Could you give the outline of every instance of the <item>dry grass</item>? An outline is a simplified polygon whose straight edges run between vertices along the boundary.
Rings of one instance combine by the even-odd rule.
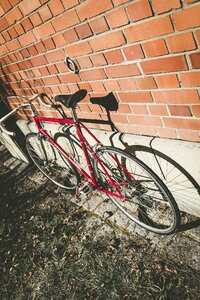
[[[11,175],[6,168],[1,167],[0,186],[1,196],[0,205],[1,209],[0,216],[0,256],[0,272],[1,276],[0,283],[0,299],[26,300],[30,299],[47,300],[52,299],[80,300],[85,299],[90,300],[155,299],[172,299],[176,300],[193,299],[200,299],[200,273],[186,265],[170,260],[165,253],[145,240],[137,237],[127,238],[114,231],[100,220],[93,217],[66,200],[66,194],[57,191],[50,183],[41,185],[35,184],[26,177]]]

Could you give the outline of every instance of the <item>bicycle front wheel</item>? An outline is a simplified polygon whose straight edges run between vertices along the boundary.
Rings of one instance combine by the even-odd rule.
[[[146,229],[159,234],[169,234],[174,232],[178,225],[179,221],[179,211],[175,201],[168,189],[158,176],[147,166],[143,162],[122,150],[112,147],[100,147],[96,153],[98,157],[105,169],[95,160],[94,169],[101,185],[110,192],[123,196],[124,200],[119,197],[108,194],[113,202],[128,218]],[[113,181],[114,185],[106,174],[106,170]]]
[[[26,147],[30,157],[34,163],[45,176],[58,186],[67,190],[71,190],[71,191],[75,190],[80,181],[80,177],[79,174],[75,168],[53,144],[44,136],[40,136],[36,133],[31,133],[26,136]]]

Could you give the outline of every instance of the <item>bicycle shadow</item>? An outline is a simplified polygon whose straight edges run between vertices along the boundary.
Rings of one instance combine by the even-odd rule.
[[[86,118],[79,120],[84,123],[105,124],[110,126],[112,132],[109,137],[110,143],[113,147],[120,143],[124,150],[137,157],[145,163],[162,179],[169,189],[174,197],[181,211],[181,216],[182,222],[178,230],[180,231],[184,231],[200,226],[200,218],[198,217],[200,210],[200,186],[193,176],[182,166],[176,161],[164,153],[154,148],[153,144],[156,138],[150,139],[148,146],[140,144],[130,144],[130,139],[128,142],[125,138],[126,134],[120,132],[112,120],[111,114],[110,112],[118,109],[118,103],[113,93],[110,93],[104,97],[91,98],[91,103],[101,105],[106,112],[107,120],[86,119]],[[70,126],[64,128],[63,133],[59,133],[55,138],[66,138],[70,140],[71,146],[71,151],[76,155],[81,147],[79,141],[71,130]]]

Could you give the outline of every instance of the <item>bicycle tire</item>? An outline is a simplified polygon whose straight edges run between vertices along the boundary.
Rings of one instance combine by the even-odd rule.
[[[26,148],[30,157],[33,162],[42,173],[50,180],[55,184],[60,187],[67,190],[74,191],[78,185],[80,181],[80,176],[78,172],[74,166],[65,158],[61,151],[54,146],[46,137],[42,136],[41,137],[36,133],[29,133],[26,137]]]
[[[144,228],[155,233],[162,234],[172,234],[177,228],[180,221],[180,213],[177,205],[172,195],[168,189],[158,176],[146,165],[140,160],[123,150],[113,147],[102,147],[97,149],[96,154],[101,162],[104,166],[109,174],[116,183],[118,188],[125,198],[125,200],[120,199],[112,195],[108,194],[113,203],[118,207],[120,211],[124,213],[128,218]],[[100,164],[95,159],[94,166],[94,171],[102,187],[110,191],[116,192],[116,188],[112,187]],[[116,162],[116,158],[120,165]],[[132,175],[135,179],[133,181]],[[128,170],[129,174],[125,171]]]

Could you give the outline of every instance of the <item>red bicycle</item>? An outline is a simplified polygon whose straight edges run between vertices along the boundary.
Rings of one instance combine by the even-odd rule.
[[[156,174],[146,165],[136,157],[123,150],[113,147],[103,146],[93,133],[78,119],[76,111],[77,104],[86,96],[88,91],[80,90],[75,93],[68,95],[59,95],[54,98],[55,102],[51,102],[51,107],[58,110],[64,105],[71,111],[72,117],[70,118],[62,114],[62,118],[39,117],[32,101],[38,98],[45,106],[47,95],[43,94],[36,95],[1,119],[0,126],[5,133],[13,135],[14,134],[6,129],[3,122],[21,108],[30,108],[34,117],[33,118],[37,128],[37,132],[31,132],[26,137],[26,147],[31,159],[43,174],[51,180],[54,184],[67,190],[73,191],[78,195],[82,193],[88,194],[95,189],[106,193],[116,206],[131,220],[148,230],[161,234],[169,234],[175,231],[180,221],[180,215],[178,207],[172,195],[166,186]],[[44,128],[43,123],[54,123],[73,127],[79,140],[82,152],[86,163],[86,167],[81,163],[76,154],[72,154],[67,148],[63,149],[62,145]],[[93,142],[88,142],[88,137]]]

